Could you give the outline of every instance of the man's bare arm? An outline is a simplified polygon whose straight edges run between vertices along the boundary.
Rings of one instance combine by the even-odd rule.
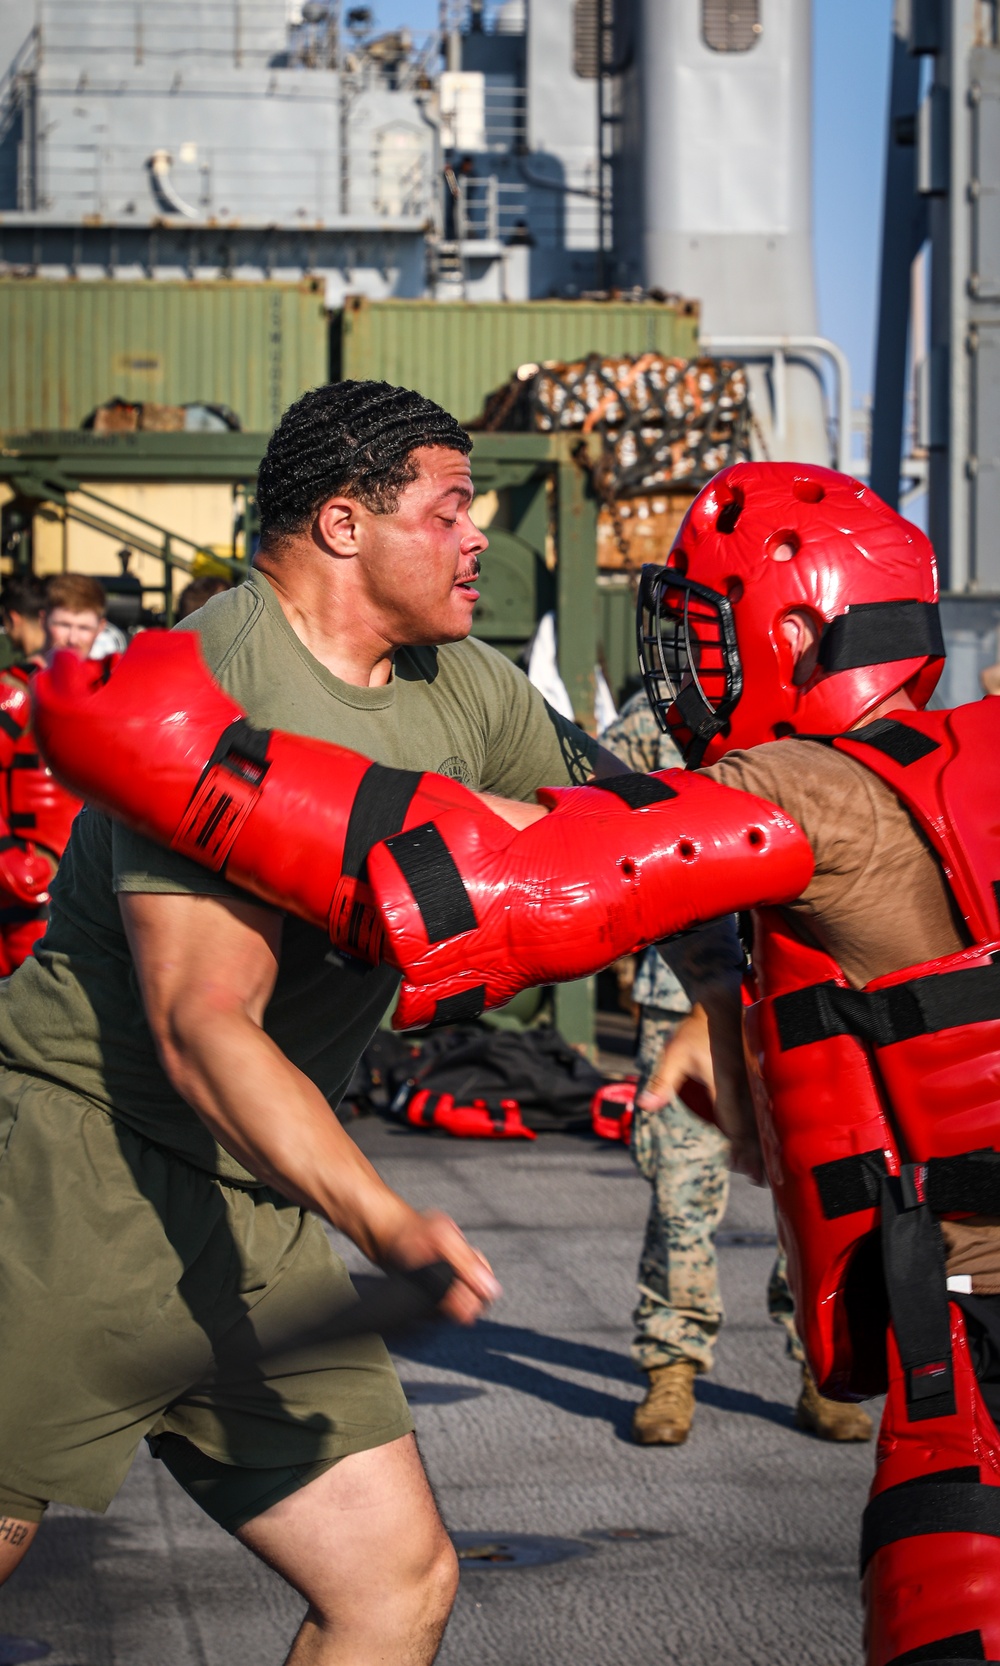
[[[488,792],[477,792],[473,795],[488,809],[515,828],[522,829],[543,818],[549,811],[536,803],[503,798]],[[604,747],[598,747],[594,762],[594,779],[599,780],[629,772],[628,766]],[[539,787],[553,784],[540,782]]]
[[[168,1079],[225,1148],[256,1176],[298,1205],[320,1212],[377,1263],[411,1267],[444,1258],[460,1275],[445,1304],[454,1317],[468,1322],[500,1291],[487,1266],[446,1216],[418,1214],[382,1180],[340,1125],[318,1088],[288,1060],[263,1029],[263,1017],[277,977],[282,917],[273,910],[240,900],[201,896],[121,894],[120,906],[154,1041]]]
[[[667,1045],[658,1064],[656,1087],[663,1093],[665,1085],[673,1091],[686,1074],[705,1083],[712,1094],[717,1124],[732,1142],[731,1166],[758,1184],[763,1184],[763,1166],[743,1049],[741,985],[744,959],[734,916],[730,915],[656,944],[659,953],[678,978],[695,1007],[690,1020]]]

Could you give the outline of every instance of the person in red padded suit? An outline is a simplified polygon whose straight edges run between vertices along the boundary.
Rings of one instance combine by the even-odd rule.
[[[829,471],[790,464],[742,464],[721,473],[692,504],[665,568],[644,571],[638,639],[649,700],[700,778],[780,806],[809,841],[813,874],[769,906],[754,905],[742,1024],[759,1141],[786,1248],[798,1327],[821,1394],[850,1400],[888,1393],[860,1547],[868,1666],[952,1666],[960,1660],[1000,1661],[1000,995],[1000,707],[989,699],[951,711],[925,711],[943,665],[934,555],[926,539],[859,483]],[[424,1018],[460,988],[483,984],[487,1006],[536,974],[534,892],[571,883],[556,842],[543,849],[545,822],[518,837],[498,861],[474,819],[459,833],[455,816],[436,820],[477,918],[477,931],[431,943],[403,852],[392,839],[370,855],[367,869],[380,919],[407,980],[407,1017]],[[703,881],[721,858],[708,821],[678,804],[676,852]],[[722,1020],[727,960],[706,943],[673,962],[703,967],[690,988]],[[679,887],[677,926],[698,920],[698,904]],[[534,835],[530,876],[517,863],[517,843]],[[594,871],[607,910],[616,900],[612,875]],[[754,1131],[733,1130],[752,1169]]]
[[[1000,1154],[1000,706],[989,700],[953,711],[924,711],[943,664],[934,555],[925,537],[854,480],[810,465],[743,464],[722,472],[693,502],[665,567],[643,573],[639,650],[651,703],[694,767],[544,793],[538,819],[518,830],[464,801],[373,843],[348,880],[341,873],[346,827],[366,771],[364,761],[325,747],[326,768],[291,737],[244,731],[228,701],[193,681],[183,747],[174,714],[144,715],[126,680],[97,692],[66,663],[40,689],[40,718],[57,768],[119,815],[327,927],[336,942],[385,958],[405,973],[398,1023],[419,1024],[504,1003],[521,986],[590,972],[638,943],[686,930],[731,909],[752,909],[752,950],[744,988],[744,1031],[757,1125],[729,1127],[742,1167],[764,1163],[775,1197],[800,1331],[821,1393],[850,1400],[888,1392],[861,1546],[868,1666],[939,1666],[1000,1658]],[[722,1056],[737,956],[716,931],[683,939],[680,956],[713,1020],[712,1052]],[[322,809],[293,851],[277,852],[275,835],[313,780]],[[175,723],[167,769],[143,769],[150,722]],[[125,773],[115,778],[102,744],[81,777],[81,736],[117,738]],[[132,663],[135,691],[154,671]]]
[[[22,646],[24,656],[0,673],[0,976],[8,976],[19,966],[46,931],[50,900],[49,889],[82,801],[57,782],[40,756],[31,730],[29,688],[31,677],[49,653],[65,647],[85,659],[92,646],[104,616],[104,592],[98,582],[83,575],[67,574],[54,578],[44,590],[35,580],[9,582],[0,598],[6,628]]]

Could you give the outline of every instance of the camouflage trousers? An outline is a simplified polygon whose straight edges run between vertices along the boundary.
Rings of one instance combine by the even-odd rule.
[[[635,1115],[631,1148],[637,1167],[653,1188],[638,1276],[639,1298],[633,1317],[636,1333],[631,1354],[642,1371],[685,1359],[704,1372],[712,1366],[715,1342],[723,1319],[714,1236],[724,1216],[729,1192],[728,1140],[675,1098],[658,1112]],[[641,1011],[637,1064],[640,1092],[650,1078],[662,1048],[683,1016],[644,1006]],[[771,1319],[785,1330],[787,1355],[800,1362],[805,1358],[794,1325],[794,1308],[785,1273],[784,1254],[780,1252],[767,1284],[767,1307]]]

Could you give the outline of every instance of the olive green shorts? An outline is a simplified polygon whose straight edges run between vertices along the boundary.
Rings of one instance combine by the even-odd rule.
[[[413,1428],[402,1389],[382,1340],[375,1336],[295,1347],[294,1340],[355,1298],[345,1266],[333,1252],[320,1222],[269,1190],[230,1184],[173,1156],[58,1084],[0,1068],[0,1333],[3,1362],[3,1414],[0,1420],[0,1513],[36,1520],[50,1500],[103,1512],[121,1485],[143,1436],[197,1501],[231,1530],[345,1456],[396,1440]]]

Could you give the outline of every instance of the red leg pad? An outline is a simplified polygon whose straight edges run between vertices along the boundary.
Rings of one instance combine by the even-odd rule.
[[[920,1666],[933,1666],[958,1657],[970,1658],[967,1633],[979,1633],[985,1661],[1000,1660],[1000,1436],[982,1399],[971,1363],[963,1313],[952,1303],[952,1344],[957,1412],[947,1417],[910,1422],[907,1411],[904,1376],[894,1338],[889,1337],[889,1389],[878,1443],[877,1462],[862,1538],[863,1588],[867,1666],[903,1666],[912,1651],[921,1650]]]

